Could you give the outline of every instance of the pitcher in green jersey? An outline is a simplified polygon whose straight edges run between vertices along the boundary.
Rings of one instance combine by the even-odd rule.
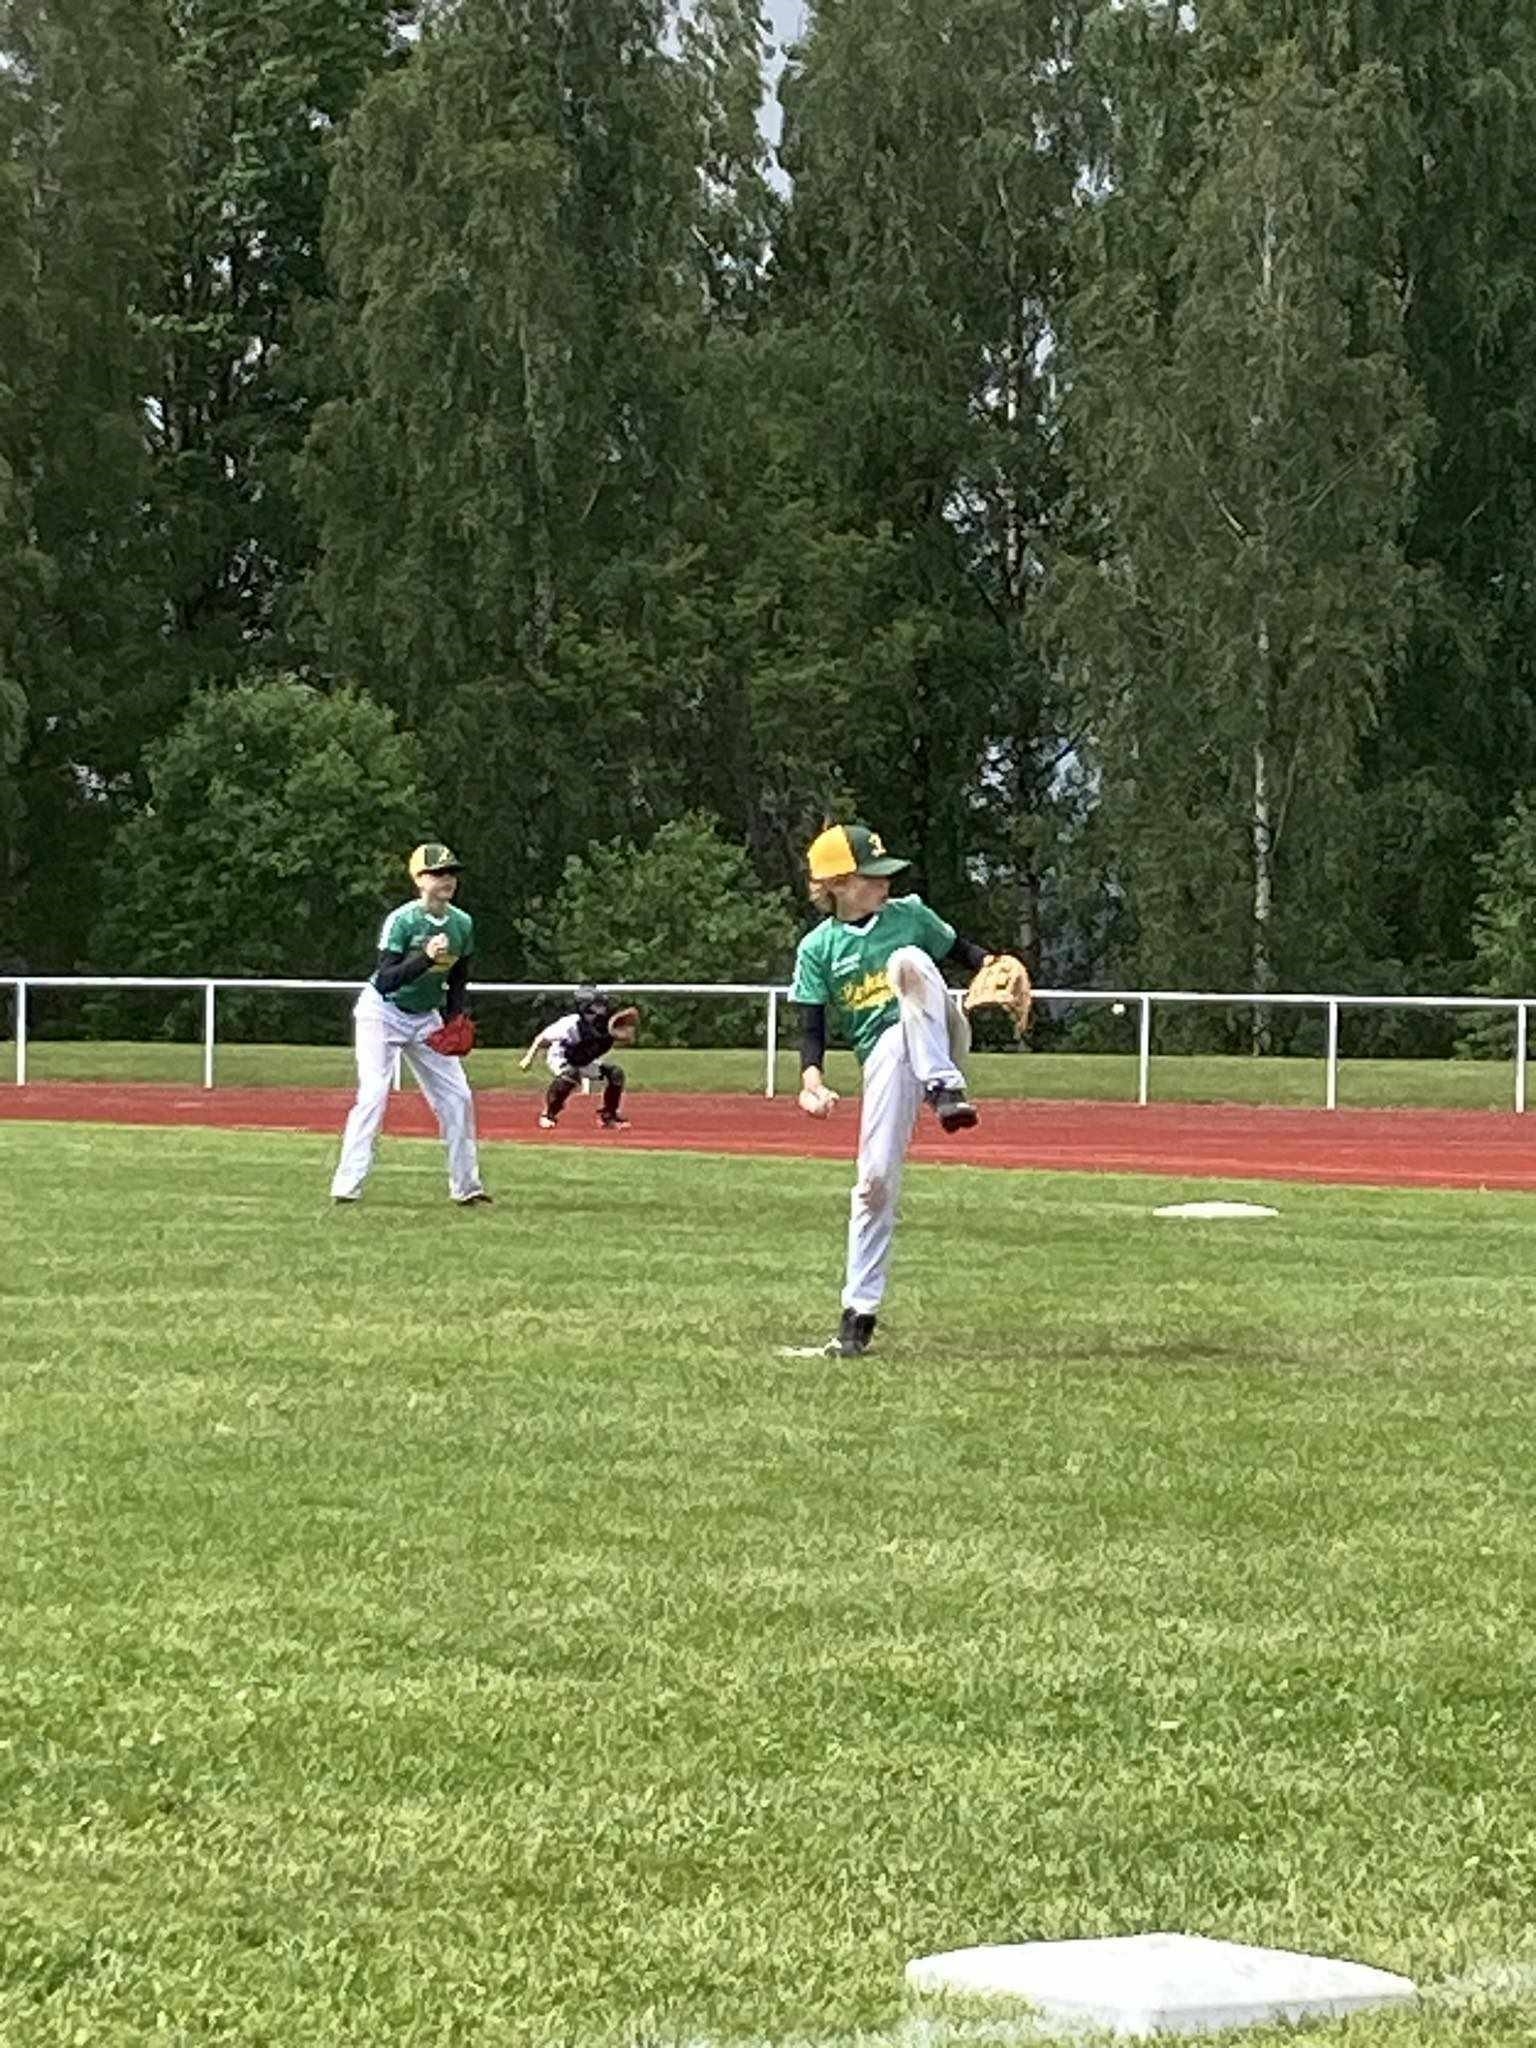
[[[358,1094],[346,1127],[331,1190],[333,1201],[356,1202],[369,1172],[388,1102],[397,1054],[411,1068],[438,1121],[447,1150],[450,1197],[463,1207],[491,1201],[479,1178],[473,1099],[461,1060],[437,1052],[425,1042],[429,1034],[462,1009],[474,939],[473,919],[453,902],[462,866],[447,845],[430,841],[414,849],[407,866],[419,895],[389,914],[379,934],[376,966],[354,1009]]]
[[[811,1116],[826,1117],[839,1099],[823,1080],[829,1011],[839,1024],[861,1063],[862,1089],[857,1176],[852,1192],[841,1322],[824,1355],[852,1358],[868,1350],[886,1288],[904,1162],[920,1110],[925,1101],[948,1133],[975,1127],[979,1117],[968,1097],[961,1062],[969,1047],[969,1027],[939,972],[939,962],[953,962],[971,972],[992,956],[957,932],[916,895],[891,896],[891,882],[911,864],[888,854],[877,834],[857,824],[830,827],[818,836],[807,852],[812,900],[828,914],[798,946],[791,997],[802,1009],[802,1079],[799,1106]]]

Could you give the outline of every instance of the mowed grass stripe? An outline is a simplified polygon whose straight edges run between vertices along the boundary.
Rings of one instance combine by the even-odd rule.
[[[914,1169],[881,1349],[856,1369],[779,1361],[774,1347],[823,1335],[835,1312],[848,1168],[663,1155],[496,1152],[497,1208],[463,1215],[446,1203],[436,1145],[393,1141],[361,1207],[326,1203],[329,1139],[17,1126],[1,1130],[0,1539],[13,1566],[0,1612],[0,2039],[10,2042],[531,2043],[827,2038],[898,2025],[905,1957],[962,1942],[1174,1927],[1354,1955],[1433,1980],[1486,1960],[1531,1960],[1532,1354],[1531,1198],[1286,1188],[1279,1222],[1235,1230],[1152,1220],[1175,1183]],[[1349,2038],[1387,2043],[1528,2040],[1530,2014],[1491,2005],[1363,2023]]]

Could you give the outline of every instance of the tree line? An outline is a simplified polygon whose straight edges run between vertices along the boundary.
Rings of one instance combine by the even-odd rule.
[[[617,957],[634,926],[749,977],[793,929],[802,845],[826,817],[869,817],[964,928],[1010,941],[1050,978],[1218,989],[1525,990],[1535,754],[1536,0],[820,0],[784,72],[778,165],[762,139],[764,24],[745,0],[0,0],[0,960],[39,970],[350,972],[412,839],[445,836],[470,865],[495,973],[605,972],[593,877],[607,875]]]

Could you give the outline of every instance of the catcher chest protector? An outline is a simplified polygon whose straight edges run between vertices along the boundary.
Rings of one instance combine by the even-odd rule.
[[[564,1056],[569,1065],[579,1068],[591,1065],[603,1059],[615,1043],[610,1029],[611,1007],[599,990],[583,987],[575,992],[575,1009],[579,1028],[574,1037],[565,1043]]]

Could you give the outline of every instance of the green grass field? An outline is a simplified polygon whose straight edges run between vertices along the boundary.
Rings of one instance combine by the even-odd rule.
[[[1155,1222],[1160,1181],[915,1169],[880,1351],[855,1366],[780,1361],[774,1347],[824,1335],[834,1314],[847,1179],[843,1166],[490,1147],[493,1211],[451,1210],[435,1144],[394,1140],[358,1209],[326,1203],[329,1138],[0,1125],[0,1456],[0,2040],[17,2048],[208,2042],[276,2047],[902,2041],[906,1957],[967,1942],[1174,1928],[1355,1956],[1437,1983],[1495,1964],[1536,1964],[1536,1775],[1532,1768],[1536,1209],[1531,1198],[1282,1188],[1279,1223],[1232,1228]],[[1354,2048],[1528,2043],[1532,2012],[1490,1996],[1341,2028]]]
[[[1509,1110],[1513,1101],[1513,1063],[1460,1060],[1344,1060],[1339,1071],[1341,1107],[1427,1107]],[[1321,1059],[1162,1056],[1153,1060],[1151,1087],[1153,1100],[1321,1107],[1325,1099],[1325,1066]],[[1135,1101],[1138,1063],[1128,1054],[976,1054],[970,1063],[976,1092],[984,1097]],[[202,1049],[194,1044],[34,1041],[29,1050],[29,1078],[36,1081],[163,1081],[200,1086]],[[216,1079],[224,1086],[348,1087],[356,1075],[347,1043],[332,1047],[224,1046],[218,1049]],[[764,1056],[752,1051],[670,1051],[641,1048],[624,1056],[635,1086],[641,1090],[750,1092],[764,1086]],[[470,1070],[478,1088],[542,1089],[548,1076],[541,1066],[524,1075],[514,1053],[491,1050],[475,1053]],[[833,1053],[829,1069],[835,1087],[853,1089],[857,1069],[848,1053]],[[785,1051],[777,1064],[777,1087],[782,1094],[798,1086],[798,1059]],[[14,1061],[0,1043],[0,1088],[14,1079]],[[1536,1104],[1535,1073],[1529,1097]]]

